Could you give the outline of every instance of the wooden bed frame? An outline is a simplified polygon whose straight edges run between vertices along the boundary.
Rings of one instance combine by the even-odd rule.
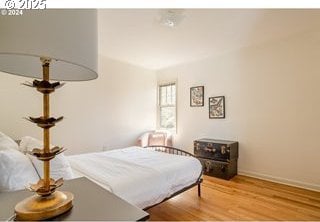
[[[175,155],[188,156],[190,156],[196,158],[194,155],[188,152],[177,148],[166,146],[148,146],[144,147],[144,148],[153,150],[158,152],[162,152]],[[198,196],[201,197],[201,184],[203,180],[202,178],[203,172],[203,167],[202,170],[196,182],[176,192],[170,196],[166,198],[162,201],[158,203],[151,206],[149,206],[143,209],[145,210],[149,209],[166,201],[174,197],[175,196],[180,194],[187,190],[196,186],[198,186]]]

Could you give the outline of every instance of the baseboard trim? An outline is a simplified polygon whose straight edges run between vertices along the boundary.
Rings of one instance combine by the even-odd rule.
[[[259,173],[247,171],[239,170],[237,174],[242,175],[256,178],[265,180],[282,184],[296,187],[310,190],[320,192],[320,185],[308,183],[305,183],[300,181],[292,180],[284,178],[278,177],[273,176]]]

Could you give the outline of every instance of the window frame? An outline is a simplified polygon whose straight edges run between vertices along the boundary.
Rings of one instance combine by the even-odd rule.
[[[177,102],[178,98],[177,93],[177,81],[169,81],[165,82],[158,82],[157,87],[157,129],[160,130],[166,130],[176,134],[177,132],[178,125],[176,124],[178,123],[177,118]],[[170,129],[161,127],[161,108],[163,107],[175,107],[175,128]],[[161,103],[160,87],[168,86],[170,85],[175,85],[175,105],[168,105],[162,106]]]

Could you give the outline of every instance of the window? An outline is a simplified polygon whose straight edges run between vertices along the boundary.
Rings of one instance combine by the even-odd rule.
[[[158,90],[158,107],[159,105],[158,116],[159,126],[161,129],[172,130],[172,131],[176,129],[176,83],[172,83],[168,84],[160,85]]]

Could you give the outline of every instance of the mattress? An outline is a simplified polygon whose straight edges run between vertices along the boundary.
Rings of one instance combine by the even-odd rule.
[[[69,156],[68,159],[75,174],[79,176],[84,176],[93,181],[132,204],[143,209],[158,203],[167,197],[171,196],[175,192],[196,182],[202,170],[201,164],[196,158],[169,154],[155,151],[138,147],[130,147],[126,148],[109,151],[84,154]]]

